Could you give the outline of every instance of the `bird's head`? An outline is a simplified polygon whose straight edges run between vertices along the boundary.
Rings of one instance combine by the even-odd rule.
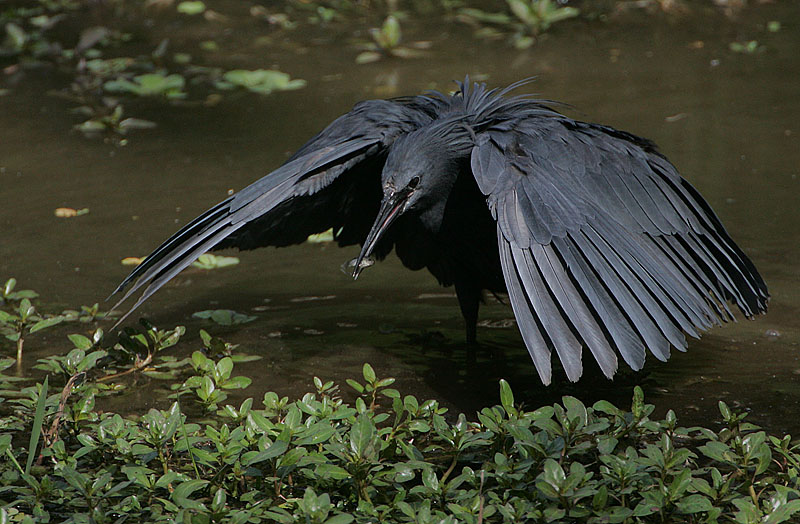
[[[460,161],[467,158],[473,142],[462,125],[458,130],[431,128],[422,129],[398,138],[390,149],[381,175],[383,198],[379,211],[353,269],[353,278],[357,278],[362,268],[361,261],[370,255],[380,239],[393,223],[405,213],[412,212],[420,214],[427,226],[434,228],[438,227],[445,204],[457,176]]]

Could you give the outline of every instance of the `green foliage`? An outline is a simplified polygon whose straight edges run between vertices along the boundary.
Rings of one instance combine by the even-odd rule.
[[[258,69],[259,70],[240,70],[226,71],[222,76],[222,80],[216,83],[216,87],[220,89],[233,89],[237,87],[242,88],[255,93],[266,95],[276,91],[293,90],[305,87],[306,83],[303,79],[293,79],[287,74],[279,71]]]
[[[496,26],[514,31],[512,40],[517,48],[526,48],[533,44],[537,35],[548,30],[555,23],[578,16],[581,12],[576,8],[562,5],[555,0],[506,0],[509,12],[502,12],[490,13],[477,8],[467,7],[460,10],[460,15],[463,20],[476,25],[489,25],[478,32],[478,36],[494,36],[498,34],[491,26]]]
[[[662,421],[650,418],[655,407],[644,402],[642,390],[636,387],[629,412],[602,400],[589,407],[576,398],[565,396],[560,403],[528,411],[516,405],[510,384],[500,381],[500,404],[482,409],[474,422],[463,415],[452,416],[434,400],[423,401],[392,388],[395,379],[379,377],[371,365],[364,364],[361,379],[346,381],[356,394],[354,402],[345,402],[337,385],[315,377],[313,391],[294,401],[269,391],[258,404],[250,397],[235,406],[225,403],[228,392],[248,388],[250,380],[236,375],[232,346],[204,332],[200,335],[206,353],[195,351],[190,360],[191,376],[173,386],[176,401],[165,409],[151,409],[140,417],[95,410],[93,400],[99,386],[91,377],[102,359],[102,335],[69,337],[76,348],[49,370],[55,382],[82,372],[88,377],[83,384],[66,386],[65,414],[83,412],[83,417],[63,416],[55,432],[33,438],[32,429],[45,427],[59,412],[57,395],[48,397],[46,385],[19,389],[14,414],[1,417],[0,452],[0,494],[9,519],[48,522],[257,522],[345,524],[349,523],[608,522],[791,522],[800,512],[800,454],[789,436],[777,438],[744,421],[745,416],[720,403],[723,429],[681,428],[671,410]],[[162,348],[176,342],[183,329],[164,331],[149,328],[145,333],[129,334],[126,344]],[[187,399],[203,407],[201,419],[193,418]]]
[[[45,315],[38,313],[28,297],[36,297],[36,293],[30,290],[13,292],[16,282],[13,278],[7,281],[3,291],[3,301],[0,301],[0,305],[6,305],[8,301],[19,300],[17,305],[6,310],[0,308],[0,334],[7,339],[16,343],[16,356],[18,361],[22,360],[25,336],[61,323],[65,317],[58,315]]]
[[[509,8],[516,18],[532,31],[535,34],[545,31],[554,23],[578,16],[579,10],[573,7],[565,6],[561,6],[556,0],[506,0]]]
[[[0,291],[0,305],[14,301],[19,301],[23,299],[33,299],[38,297],[38,293],[32,290],[15,290],[17,282],[15,278],[9,278],[5,283]]]
[[[130,80],[123,78],[109,81],[104,84],[104,89],[109,92],[116,93],[127,93],[139,96],[163,96],[169,99],[185,98],[186,94],[183,90],[186,82],[182,76],[177,74],[168,74],[160,72],[158,73],[149,73],[135,76]]]
[[[402,35],[399,21],[394,15],[388,15],[380,28],[370,28],[369,33],[373,42],[362,43],[357,46],[363,50],[356,58],[356,63],[363,64],[374,62],[384,57],[411,58],[421,56],[421,49],[428,46],[428,42],[414,42],[407,46],[401,46]]]

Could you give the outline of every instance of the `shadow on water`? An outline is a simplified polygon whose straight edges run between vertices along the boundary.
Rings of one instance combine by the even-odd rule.
[[[785,2],[755,11],[760,21],[720,23],[719,15],[698,15],[678,22],[661,17],[602,25],[577,22],[579,29],[558,28],[530,50],[518,51],[501,42],[475,41],[465,27],[429,23],[409,28],[409,38],[433,39],[434,49],[423,59],[354,66],[354,52],[344,41],[310,42],[301,49],[247,45],[252,32],[229,33],[230,66],[267,67],[276,62],[293,76],[308,80],[306,89],[263,97],[237,95],[206,109],[140,103],[138,116],[159,121],[158,129],[135,135],[125,148],[91,141],[67,131],[73,123],[60,100],[44,95],[59,80],[35,75],[0,99],[0,161],[2,184],[0,276],[13,276],[57,306],[89,305],[105,297],[126,273],[121,258],[142,255],[210,205],[280,164],[285,156],[359,99],[415,93],[431,87],[446,89],[465,74],[486,75],[491,86],[538,74],[534,89],[544,97],[562,100],[582,111],[572,116],[605,123],[652,138],[716,209],[734,237],[760,268],[773,295],[768,316],[715,329],[664,365],[651,359],[641,374],[624,370],[611,382],[589,368],[581,382],[541,386],[505,304],[492,303],[482,309],[481,345],[474,363],[468,362],[459,310],[450,290],[439,289],[429,274],[408,272],[395,258],[370,269],[355,284],[337,269],[354,254],[327,244],[242,253],[240,266],[216,272],[185,272],[143,307],[140,313],[161,327],[186,323],[192,336],[201,326],[263,359],[238,370],[255,378],[250,396],[270,389],[292,397],[309,389],[314,375],[339,381],[359,375],[362,362],[369,361],[381,376],[397,376],[400,391],[440,400],[455,410],[469,412],[497,401],[497,380],[508,378],[518,399],[530,406],[552,402],[567,393],[589,401],[604,398],[626,405],[634,384],[643,384],[661,414],[672,407],[687,424],[715,420],[718,399],[753,411],[751,418],[774,431],[800,431],[800,322],[800,206],[799,99],[796,92],[800,69],[799,13]],[[752,56],[733,53],[727,45],[739,29],[753,30],[774,17],[787,29],[770,36],[766,52]],[[257,315],[257,321],[234,328],[220,328],[190,318],[193,311],[223,307]],[[29,342],[28,360],[67,349],[62,334],[55,330]],[[135,410],[157,402],[150,382],[120,398]],[[90,214],[70,220],[55,219],[52,210],[59,206],[88,207]]]

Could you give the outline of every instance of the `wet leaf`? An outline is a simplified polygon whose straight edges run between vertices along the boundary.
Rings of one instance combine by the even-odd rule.
[[[30,333],[33,333],[61,323],[65,318],[62,316],[56,316],[54,317],[46,318],[39,321],[34,324],[30,329]]]
[[[147,120],[135,118],[126,118],[119,122],[118,127],[120,131],[124,132],[131,129],[151,129],[157,127],[157,123]]]
[[[240,259],[236,257],[232,257],[215,255],[210,253],[207,253],[200,256],[192,265],[199,268],[208,270],[221,268],[239,264]]]
[[[90,213],[88,208],[77,209],[64,207],[54,209],[54,216],[61,218],[69,218],[84,215]]]
[[[383,55],[376,51],[365,51],[356,56],[355,62],[358,64],[365,64],[375,62],[381,59]]]
[[[206,9],[205,5],[202,1],[196,0],[194,1],[184,1],[179,3],[176,9],[179,13],[190,15],[195,15],[203,13]]]
[[[307,238],[307,242],[312,243],[325,243],[335,241],[334,236],[332,228],[326,231],[316,234],[311,235]]]

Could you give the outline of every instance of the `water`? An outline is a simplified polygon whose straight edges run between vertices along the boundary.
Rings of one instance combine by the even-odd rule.
[[[279,165],[289,153],[359,99],[417,93],[429,88],[448,89],[467,73],[498,87],[528,76],[539,76],[532,90],[575,106],[571,116],[612,125],[653,139],[715,208],[733,236],[758,266],[771,289],[769,315],[715,329],[664,365],[651,358],[643,373],[622,372],[613,382],[590,373],[576,385],[561,382],[547,388],[541,386],[515,327],[507,327],[511,308],[494,302],[481,309],[482,326],[477,334],[484,345],[476,367],[466,364],[462,321],[454,295],[425,273],[406,271],[394,258],[370,268],[355,283],[338,269],[358,252],[321,243],[242,253],[240,266],[212,272],[185,271],[139,311],[161,328],[185,323],[192,334],[202,326],[264,359],[239,371],[256,379],[248,394],[258,397],[268,389],[292,397],[310,389],[313,375],[340,380],[358,375],[363,361],[369,361],[381,375],[397,377],[400,391],[441,399],[451,408],[469,413],[497,401],[497,379],[507,377],[521,400],[531,407],[571,394],[589,401],[602,397],[626,405],[634,383],[641,383],[661,414],[673,407],[685,423],[711,423],[719,399],[752,411],[751,418],[775,432],[800,431],[800,322],[800,179],[800,104],[796,79],[800,77],[800,15],[788,2],[758,7],[729,22],[706,12],[688,18],[634,14],[604,24],[579,22],[558,26],[533,48],[518,52],[502,42],[473,40],[467,27],[433,21],[404,27],[407,40],[433,40],[433,48],[425,58],[357,66],[345,37],[296,34],[276,38],[277,46],[257,46],[252,41],[265,30],[245,17],[232,16],[229,27],[241,22],[241,29],[217,36],[223,49],[214,60],[229,67],[269,67],[277,63],[294,77],[308,79],[308,88],[264,97],[234,94],[215,107],[176,107],[158,103],[130,102],[128,113],[160,122],[156,130],[135,134],[125,148],[88,140],[68,129],[79,120],[65,111],[70,105],[45,93],[63,86],[64,79],[35,73],[0,99],[0,196],[0,277],[16,276],[22,286],[39,290],[46,305],[55,309],[100,302],[127,273],[121,258],[145,255],[168,235],[209,206]],[[26,362],[69,349],[64,334],[82,328],[74,325],[32,336],[26,346]],[[227,329],[191,319],[192,312],[211,308],[228,308],[257,315],[258,321]],[[143,379],[119,400],[135,411],[163,401],[149,391],[160,386]],[[760,40],[767,50],[752,56],[730,52],[727,44],[739,35]],[[53,209],[63,206],[90,209],[90,214],[72,219],[55,219]],[[763,30],[767,20],[780,20],[784,29],[774,34]],[[177,36],[193,27],[170,26]]]

